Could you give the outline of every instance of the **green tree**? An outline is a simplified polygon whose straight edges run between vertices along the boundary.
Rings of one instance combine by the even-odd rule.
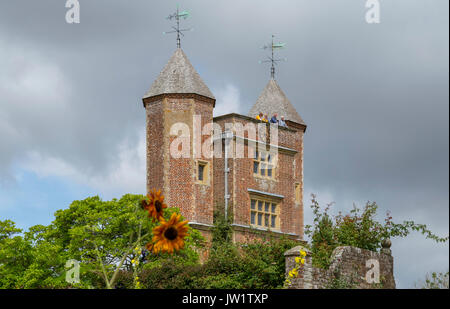
[[[147,217],[147,213],[141,207],[141,202],[144,197],[139,195],[125,195],[120,200],[103,201],[98,197],[91,197],[81,201],[74,201],[67,210],[58,210],[55,214],[55,220],[48,226],[37,225],[32,227],[21,236],[21,230],[15,227],[14,223],[10,220],[0,221],[0,288],[53,288],[78,287],[82,288],[93,287],[99,288],[103,287],[114,288],[119,270],[134,271],[131,260],[162,259],[168,259],[166,255],[153,256],[146,250],[133,250],[137,247],[142,248],[152,239],[152,229],[157,224]],[[175,257],[187,263],[198,260],[197,249],[203,245],[203,238],[198,231],[191,229],[184,249],[177,253]],[[68,284],[65,280],[65,264],[70,258],[81,262],[81,281],[79,285]],[[174,208],[167,208],[165,214],[167,220],[173,212],[179,212]],[[136,252],[141,252],[140,256],[136,256]]]

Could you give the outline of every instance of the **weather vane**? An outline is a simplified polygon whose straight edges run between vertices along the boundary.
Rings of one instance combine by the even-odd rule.
[[[176,26],[177,27],[173,26],[172,27],[174,30],[166,32],[163,32],[163,34],[177,33],[177,48],[181,48],[181,36],[185,36],[183,32],[194,30],[192,29],[180,29],[180,19],[182,18],[186,20],[190,16],[190,12],[186,11],[186,10],[181,12],[179,11],[179,7],[177,4],[177,8],[176,12],[168,16],[166,19],[171,20],[176,20]]]
[[[273,34],[272,36],[272,42],[262,47],[262,49],[271,49],[271,57],[266,57],[270,60],[259,61],[259,63],[266,63],[270,62],[271,64],[271,78],[274,79],[275,77],[275,66],[278,62],[283,61],[287,61],[287,58],[277,59],[274,56],[274,52],[275,50],[284,49],[286,44],[284,43],[275,43],[274,40],[275,36]]]

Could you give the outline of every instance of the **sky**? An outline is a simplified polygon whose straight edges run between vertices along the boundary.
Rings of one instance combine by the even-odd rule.
[[[380,24],[368,24],[365,19],[367,0],[244,0],[181,0],[177,1],[119,0],[80,0],[80,24],[67,24],[65,18],[67,9],[63,0],[4,1],[0,1],[0,220],[11,219],[24,229],[37,224],[50,224],[55,210],[67,208],[72,201],[98,195],[104,199],[120,198],[125,193],[145,194],[145,114],[141,99],[175,50],[175,36],[162,33],[171,30],[172,23],[164,18],[175,10],[177,4],[191,12],[191,18],[181,22],[183,26],[195,28],[182,39],[182,47],[195,68],[216,97],[216,115],[233,112],[246,114],[270,79],[270,67],[257,63],[268,55],[260,47],[269,42],[272,34],[288,47],[278,55],[288,60],[277,67],[277,81],[308,126],[304,142],[305,224],[310,224],[312,219],[309,197],[314,192],[322,205],[335,201],[334,211],[348,211],[355,205],[362,207],[368,201],[377,201],[381,220],[388,209],[395,221],[412,220],[423,223],[440,236],[449,235],[449,2],[445,0],[380,0]],[[449,267],[449,244],[437,244],[417,232],[405,238],[393,240],[394,271],[398,288],[410,288],[430,271],[447,271]]]

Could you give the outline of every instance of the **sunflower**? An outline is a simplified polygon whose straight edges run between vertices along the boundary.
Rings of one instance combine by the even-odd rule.
[[[152,243],[148,243],[146,246],[146,248],[150,253],[153,249],[154,245]]]
[[[170,254],[183,248],[184,246],[184,238],[186,237],[188,230],[187,221],[181,221],[181,215],[179,214],[173,213],[169,221],[165,221],[163,218],[160,222],[160,225],[153,229],[153,244],[147,245],[147,248],[152,248],[154,253],[159,253],[160,251],[169,253]]]
[[[163,217],[163,210],[168,207],[167,206],[164,202],[164,197],[161,193],[161,190],[155,191],[157,190],[153,190],[147,195],[148,199],[148,202],[145,200],[142,201],[142,207],[146,210],[148,211],[150,219],[152,217],[154,221],[158,221],[162,219]]]

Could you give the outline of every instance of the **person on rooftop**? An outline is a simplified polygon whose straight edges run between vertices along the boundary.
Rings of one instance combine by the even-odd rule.
[[[269,122],[268,117],[268,116],[269,115],[265,114],[262,120],[263,122],[268,123]]]
[[[277,116],[278,118],[278,114],[276,112],[270,120],[270,123],[273,124],[278,124],[279,122]]]
[[[260,121],[263,121],[264,116],[262,112],[260,112],[259,115],[256,116],[256,119]]]
[[[281,118],[278,122],[279,126],[287,128],[287,125],[285,121],[285,117],[283,116],[281,116]]]

